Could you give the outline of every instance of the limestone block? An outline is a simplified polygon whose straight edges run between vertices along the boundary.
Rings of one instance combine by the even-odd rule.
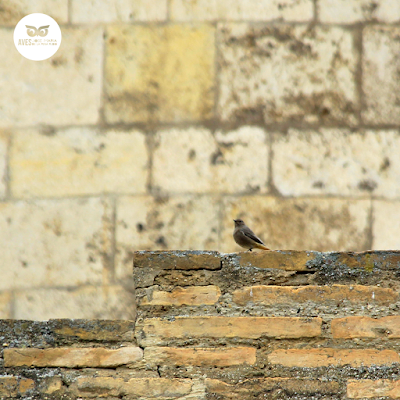
[[[400,120],[400,82],[398,78],[398,73],[400,66],[400,42],[398,38],[400,34],[400,27],[394,26],[371,25],[364,28],[363,35],[363,90],[364,94],[365,108],[362,113],[363,121],[372,124],[399,124]]]
[[[129,26],[112,26],[108,28],[106,45],[105,84],[106,95],[105,114],[108,122],[128,122],[164,121],[171,122],[192,120],[196,121],[211,118],[214,104],[214,28],[207,24],[175,24],[173,25]]]
[[[6,291],[1,293],[0,294],[0,319],[8,319],[12,318],[12,313],[11,315],[12,309],[12,297],[10,292]]]
[[[375,200],[373,202],[373,249],[400,249],[400,202],[395,202]]]
[[[350,24],[359,22],[370,21],[389,22],[395,22],[400,20],[400,3],[396,0],[374,0],[373,2],[369,0],[318,0],[318,7],[319,19],[324,23],[337,23],[341,24],[348,23]]]
[[[161,197],[143,196],[125,196],[117,199],[116,246],[117,250],[116,259],[116,274],[117,278],[132,277],[133,252],[137,250],[153,250],[157,249],[164,250],[170,249],[179,250],[188,250],[192,249],[201,250],[218,250],[218,214],[219,202],[217,198],[206,196],[188,196]]]
[[[27,288],[34,286],[71,286],[78,285],[88,282],[100,282],[108,279],[109,259],[112,247],[112,203],[108,200],[96,198],[83,199],[47,200],[27,202],[0,203],[0,230],[1,234],[0,247],[3,267],[0,282],[0,289]]]
[[[102,89],[103,39],[103,29],[98,27],[88,28],[62,28],[62,43],[56,54],[47,60],[39,62],[33,62],[23,57],[16,51],[13,40],[13,29],[0,29],[0,54],[7,54],[7,63],[0,63],[0,85],[2,92],[0,99],[0,127],[9,126],[32,126],[38,124],[60,125],[83,124],[95,124],[98,120]]]
[[[220,251],[230,252],[242,249],[234,241],[232,235],[234,227],[232,219],[241,217],[245,222],[265,243],[270,249],[295,250],[310,250],[325,251],[366,250],[369,246],[368,241],[370,206],[369,200],[320,199],[322,198],[287,199],[265,196],[246,196],[238,198],[228,197],[224,199],[223,208],[224,212]]]
[[[148,158],[144,134],[136,130],[128,131],[120,131],[110,130],[102,133],[90,128],[73,128],[64,130],[59,130],[50,135],[45,134],[39,130],[18,130],[13,137],[10,159],[10,169],[12,177],[11,186],[11,193],[17,198],[30,197],[96,194],[105,192],[144,193],[146,189]]]
[[[162,21],[167,19],[167,0],[155,0],[151,1],[141,0],[92,0],[88,1],[72,0],[71,5],[71,18],[73,23],[121,22],[144,21]]]
[[[47,0],[2,0],[0,14],[0,24],[13,27],[24,17],[30,14],[40,12],[49,15],[56,20],[58,24],[64,24],[68,22],[68,0],[52,0],[51,2]]]
[[[103,286],[102,287],[86,286],[74,289],[61,289],[57,288],[24,290],[17,292],[15,296],[15,318],[19,319],[34,320],[47,320],[53,318],[74,318],[118,319],[135,319],[135,299],[133,294],[125,290],[120,286]]]
[[[357,59],[351,32],[340,27],[328,26],[311,28],[307,25],[254,25],[243,23],[225,23],[220,26],[219,32],[221,57],[219,61],[220,71],[219,83],[220,87],[218,111],[223,120],[233,119],[237,121],[251,119],[268,123],[287,121],[326,122],[340,122],[354,125],[357,121],[356,114],[359,107],[355,81],[356,61]]]
[[[0,199],[6,197],[7,187],[7,166],[8,146],[8,135],[2,132],[0,132]]]
[[[379,379],[375,380],[371,379],[363,379],[357,380],[349,379],[347,386],[347,397],[352,398],[361,399],[370,398],[387,397],[385,398],[395,399],[400,398],[400,380]]]
[[[279,134],[274,135],[273,151],[274,155],[272,167],[274,183],[279,192],[286,196],[295,196],[321,194],[329,194],[341,196],[369,196],[371,193],[388,198],[395,198],[400,196],[400,160],[398,156],[398,150],[400,146],[400,134],[397,130],[382,131],[384,130],[353,132],[347,129],[332,128],[315,131],[301,131],[290,128],[287,135]]]
[[[9,376],[0,376],[0,395],[2,399],[5,398],[23,397],[24,395],[28,395],[27,391],[32,390],[35,386],[35,382],[31,379],[29,379],[22,377],[7,375]]]
[[[173,192],[184,193],[189,192],[202,193],[206,192],[227,193],[250,192],[265,192],[268,178],[268,149],[265,132],[257,127],[243,127],[237,130],[224,133],[219,131],[214,135],[208,130],[199,128],[179,129],[171,129],[158,132],[156,136],[156,148],[154,152],[153,169],[154,186],[165,192]]]
[[[288,0],[262,0],[255,2],[249,2],[246,0],[238,0],[230,1],[222,0],[218,1],[214,0],[201,0],[196,2],[184,0],[172,0],[170,5],[171,9],[171,19],[179,21],[208,20],[259,20],[263,21],[272,20],[296,21],[300,22],[313,20],[313,2],[309,0],[292,1]]]

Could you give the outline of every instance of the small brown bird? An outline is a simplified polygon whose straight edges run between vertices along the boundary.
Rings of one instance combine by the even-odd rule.
[[[242,247],[247,249],[251,252],[253,248],[256,248],[266,250],[270,250],[265,245],[260,238],[257,237],[249,227],[247,227],[242,219],[236,219],[232,221],[234,221],[235,225],[233,236],[236,243]]]

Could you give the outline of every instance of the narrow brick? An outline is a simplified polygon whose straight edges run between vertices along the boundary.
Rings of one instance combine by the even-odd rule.
[[[216,303],[221,295],[219,287],[210,285],[212,286],[195,286],[186,288],[178,287],[171,292],[152,290],[154,291],[148,291],[148,294],[139,301],[140,306],[149,306],[158,305],[169,306],[194,305],[192,306],[201,305],[211,305]]]
[[[52,348],[46,349],[24,348],[12,348],[4,350],[4,362],[6,367],[26,366],[45,367],[64,367],[68,368],[85,367],[106,367],[111,368],[132,363],[139,360],[143,357],[143,351],[138,347],[124,347],[114,350],[103,348]]]
[[[276,350],[269,354],[268,359],[270,363],[282,365],[288,367],[309,367],[311,368],[329,366],[329,365],[336,366],[349,365],[353,367],[379,365],[389,365],[393,363],[400,363],[400,358],[398,353],[392,350],[382,350],[382,351],[371,349],[341,349],[326,348],[322,349],[298,349]]]
[[[19,397],[24,394],[29,390],[34,388],[36,383],[31,379],[13,376],[0,376],[0,396],[9,397]]]
[[[400,398],[400,380],[395,380],[395,381],[383,379],[375,380],[365,379],[360,380],[349,380],[347,386],[347,396],[350,398],[357,398],[355,399],[364,398],[387,397],[392,399],[396,399]]]
[[[129,341],[134,340],[134,329],[135,325],[134,321],[124,320],[110,320],[88,319],[56,319],[48,321],[53,331],[59,338],[76,340],[76,338],[87,341]]]
[[[184,348],[162,347],[147,347],[144,352],[144,360],[158,365],[161,363],[164,365],[173,365],[184,366],[186,365],[223,367],[246,364],[251,365],[256,362],[256,349],[251,347],[215,348]]]
[[[137,337],[144,346],[159,345],[164,339],[196,337],[227,338],[237,337],[255,339],[262,337],[288,338],[315,337],[321,335],[321,330],[322,318],[298,318],[276,317],[220,317],[212,316],[210,317],[178,317],[171,321],[158,318],[145,319],[143,323],[138,326],[138,332]]]
[[[161,269],[197,270],[201,269],[216,270],[221,268],[221,256],[219,252],[215,251],[136,251],[134,254],[134,267],[149,268],[155,267]]]
[[[352,285],[354,286],[344,285],[320,286],[311,285],[302,287],[292,286],[276,286],[260,285],[240,289],[233,292],[233,301],[240,305],[245,305],[249,302],[258,303],[266,305],[280,304],[284,303],[291,304],[298,302],[300,303],[310,301],[317,303],[322,303],[337,302],[343,300],[347,300],[353,303],[366,303],[370,302],[387,305],[397,301],[399,296],[394,290],[374,286]]]
[[[76,382],[71,385],[71,390],[81,396],[85,396],[94,397],[99,396],[103,397],[108,396],[127,396],[129,395],[142,396],[146,398],[155,397],[180,397],[190,393],[192,386],[192,380],[188,379],[147,378],[133,378],[126,381],[122,378],[104,377],[80,377]]]
[[[332,334],[334,338],[344,339],[361,338],[385,338],[396,339],[400,338],[400,316],[389,316],[376,319],[368,317],[363,317],[356,316],[352,317],[339,318],[332,320],[331,327]]]

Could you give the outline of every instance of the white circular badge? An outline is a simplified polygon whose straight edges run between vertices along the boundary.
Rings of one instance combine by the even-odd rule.
[[[54,55],[60,46],[62,37],[60,28],[56,21],[48,15],[40,13],[34,13],[26,16],[19,21],[14,30],[14,43],[19,53],[26,58],[30,60],[39,61],[47,59]]]

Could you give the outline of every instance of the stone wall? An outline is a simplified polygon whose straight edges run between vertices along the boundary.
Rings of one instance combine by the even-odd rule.
[[[239,251],[232,239],[232,219],[241,216],[272,249],[331,251],[357,251],[400,248],[400,188],[399,133],[400,7],[397,0],[267,0],[251,1],[121,0],[91,1],[69,0],[2,0],[0,8],[0,53],[4,55],[0,68],[0,317],[39,320],[54,318],[134,318],[131,264],[133,250],[188,250]],[[41,11],[57,19],[64,36],[59,50],[51,59],[37,63],[22,58],[13,45],[13,29],[23,15]]]
[[[56,320],[44,321],[0,320],[0,398],[80,399],[84,398],[131,399],[231,400],[270,399],[400,399],[400,287],[399,280],[400,252],[325,253],[300,251],[221,254],[217,252],[143,252],[134,254],[134,278],[137,289],[138,317],[136,321],[107,320]]]

